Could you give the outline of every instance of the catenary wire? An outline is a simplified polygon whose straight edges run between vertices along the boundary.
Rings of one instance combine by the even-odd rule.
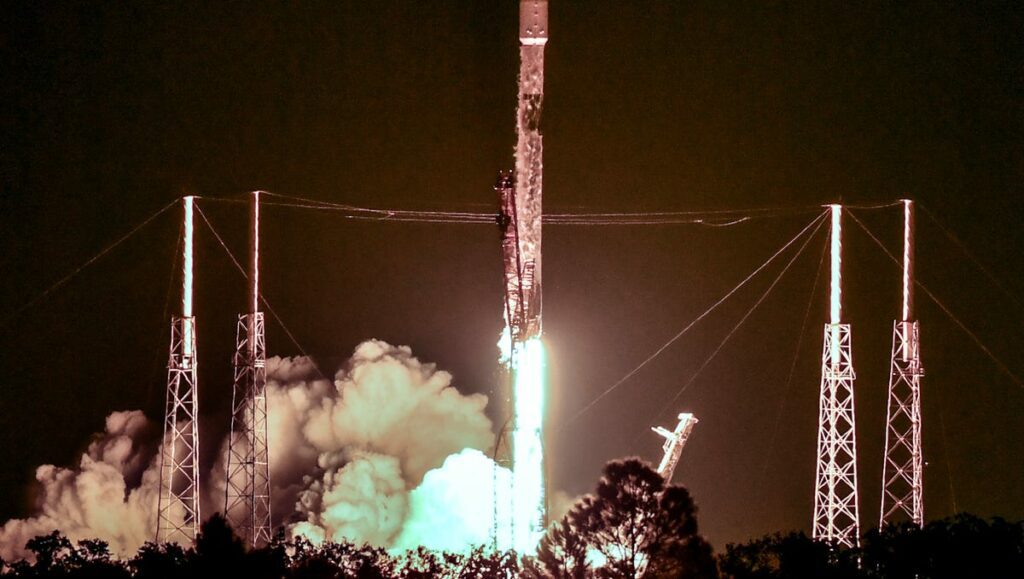
[[[752,279],[768,266],[806,233],[810,229],[824,220],[826,213],[822,212],[763,263],[705,311],[698,316],[625,375],[612,384],[569,419],[563,423],[561,429],[566,427],[592,408],[602,399],[639,372],[644,367],[652,361],[688,332],[701,321],[715,310],[743,287]]]
[[[999,368],[1005,374],[1019,387],[1024,388],[1024,382],[983,343],[980,338],[961,321],[952,312],[938,297],[919,281],[915,278],[914,285],[923,291],[964,333],[968,335],[971,339]],[[868,229],[866,225],[851,212],[848,213],[854,221],[881,249],[897,266],[902,269],[902,264],[874,234]]]
[[[756,219],[785,217],[818,212],[824,206],[818,205],[691,211],[620,212],[568,213],[547,213],[542,216],[543,223],[550,225],[591,226],[678,225],[685,224],[712,227],[727,227],[744,223]],[[355,220],[455,224],[493,224],[496,220],[496,215],[492,213],[416,210],[372,208],[262,191],[266,195],[278,200],[264,201],[264,205],[300,209],[327,211],[338,213],[344,218]],[[851,206],[866,209],[877,209],[899,205],[898,201],[882,205],[861,205]],[[216,198],[218,201],[239,202],[233,199]]]
[[[942,224],[930,210],[922,204],[918,203],[918,205],[926,215],[949,240],[960,249],[963,253],[993,284],[998,289],[1022,311],[1024,311],[1024,307],[1016,295],[1007,288],[988,267],[984,265],[951,230]]]
[[[808,245],[824,224],[826,220],[822,219],[814,230],[804,241],[800,247],[753,305],[733,327],[717,346],[667,404],[663,405],[661,409],[654,418],[655,423],[663,415],[696,380],[717,356],[728,342],[747,320],[767,298],[784,276],[803,253]]]
[[[829,246],[826,242],[823,248],[803,319],[800,331],[794,352],[794,356],[789,370],[770,438],[764,461],[759,475],[758,486],[765,476],[773,453],[780,425],[799,359],[810,315],[819,283],[825,258],[828,253]]]
[[[48,287],[39,294],[11,312],[0,321],[0,329],[6,327],[13,319],[45,298],[53,292],[64,285],[85,269],[113,250],[146,226],[171,207],[177,203],[177,198],[141,222],[125,234]]]
[[[306,352],[302,345],[278,314],[274,310],[261,291],[259,297],[272,317],[281,327],[299,350],[299,353],[307,359],[321,379],[328,380],[327,376],[319,368],[314,360]],[[249,276],[242,265],[227,246],[203,211],[197,204],[196,209],[218,242],[244,279],[248,280]]]

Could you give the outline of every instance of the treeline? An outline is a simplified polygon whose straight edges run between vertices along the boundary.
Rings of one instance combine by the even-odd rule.
[[[104,541],[86,540],[74,544],[57,532],[31,539],[26,546],[35,561],[0,562],[5,577],[35,577],[168,579],[190,577],[244,577],[248,579],[378,578],[383,579],[449,578],[454,579],[547,578],[572,579],[641,577],[663,579],[938,579],[955,578],[1018,579],[1024,576],[1024,524],[962,515],[930,523],[923,530],[908,524],[867,533],[858,549],[833,548],[799,533],[773,535],[742,544],[729,545],[718,557],[698,532],[695,504],[685,488],[666,484],[657,473],[639,459],[609,462],[595,492],[581,499],[564,518],[550,526],[535,556],[521,557],[480,547],[466,554],[438,553],[425,550],[394,555],[383,549],[340,542],[316,546],[301,538],[286,539],[282,532],[266,547],[249,551],[219,514],[204,523],[193,547],[186,549],[174,544],[145,544],[131,559],[114,559]]]
[[[741,544],[728,545],[725,553],[719,556],[719,565],[723,578],[737,579],[1024,579],[1024,522],[1009,522],[999,518],[987,520],[966,514],[927,523],[923,529],[911,524],[887,526],[883,531],[871,530],[863,537],[859,548],[834,549],[801,533],[778,534]]]

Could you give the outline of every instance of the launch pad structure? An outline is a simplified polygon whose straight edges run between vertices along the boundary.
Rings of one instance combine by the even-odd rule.
[[[508,446],[507,456],[494,458],[510,468],[508,528],[499,530],[497,473],[494,482],[494,547],[524,554],[534,553],[548,523],[544,430],[546,390],[542,313],[542,249],[543,140],[540,128],[544,94],[544,52],[548,37],[548,0],[521,0],[519,16],[520,61],[516,123],[515,170],[499,173],[494,189],[498,197],[503,273],[505,329],[499,344],[509,381],[510,417],[497,439]],[[224,512],[232,526],[251,548],[268,544],[272,534],[265,333],[260,291],[260,191],[250,196],[247,311],[238,316],[230,426],[225,467]],[[831,204],[829,319],[823,333],[812,536],[831,545],[859,546],[859,512],[853,359],[850,324],[842,318],[842,205]],[[193,543],[201,521],[198,412],[198,359],[193,294],[195,196],[182,197],[183,216],[181,313],[172,319],[157,515],[156,542]],[[921,527],[924,521],[921,416],[919,326],[913,310],[913,203],[904,199],[903,308],[893,330],[879,527],[905,519]],[[658,472],[669,483],[697,419],[690,413],[680,413],[675,429],[651,428],[665,440]]]
[[[684,447],[694,427],[699,420],[692,413],[679,413],[678,418],[678,425],[671,431],[661,426],[651,427],[653,431],[667,440],[663,445],[663,457],[656,471],[665,479],[666,484],[670,483]]]

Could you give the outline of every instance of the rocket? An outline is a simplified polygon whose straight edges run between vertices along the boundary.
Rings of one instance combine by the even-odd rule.
[[[520,0],[520,44],[525,45],[544,45],[548,37],[548,0]]]
[[[500,197],[499,224],[502,228],[506,291],[506,320],[514,342],[520,343],[541,335],[541,240],[543,149],[540,127],[544,86],[544,50],[548,35],[548,0],[520,0],[520,61],[517,121],[516,165],[514,175],[501,173],[495,187]]]

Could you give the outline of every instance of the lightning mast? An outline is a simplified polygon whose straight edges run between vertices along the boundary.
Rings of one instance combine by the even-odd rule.
[[[692,413],[680,413],[678,417],[679,421],[674,431],[670,431],[660,426],[652,427],[653,431],[666,439],[663,448],[664,455],[657,471],[664,479],[666,483],[670,482],[681,455],[682,450],[698,420]]]
[[[850,325],[841,322],[841,205],[831,205],[831,256],[830,323],[825,324],[824,333],[819,405],[819,425],[817,443],[816,479],[814,501],[813,538],[831,543],[849,546],[859,545],[859,502],[857,488],[854,396],[853,388],[855,377],[852,358]]]
[[[200,521],[198,455],[199,445],[198,422],[198,394],[196,326],[193,310],[193,217],[194,197],[188,195],[182,199],[184,216],[182,256],[182,316],[172,318],[165,419],[161,451],[161,483],[158,503],[157,542],[191,543],[195,538]]]
[[[233,527],[251,547],[260,547],[271,540],[270,483],[268,452],[264,317],[259,308],[259,241],[260,191],[254,191],[250,200],[250,230],[248,288],[248,313],[240,315],[238,320],[234,370],[231,428],[229,436],[225,497],[225,513]]]
[[[512,385],[512,511],[509,547],[520,553],[533,553],[545,530],[546,506],[544,472],[543,423],[545,396],[541,309],[542,136],[540,130],[544,82],[544,50],[547,39],[547,0],[520,0],[520,62],[517,122],[516,162],[514,175],[502,174],[496,187],[500,198],[499,224],[501,228],[504,266],[506,328],[500,345],[505,351],[503,358],[510,373]]]
[[[882,494],[879,527],[903,519],[908,519],[919,527],[923,525],[924,514],[923,495],[923,465],[921,431],[922,422],[920,384],[924,372],[920,361],[919,338],[919,323],[914,319],[913,302],[913,205],[911,200],[903,200],[904,214],[903,290],[902,318],[894,322],[890,378],[888,392],[886,440],[882,482]]]

